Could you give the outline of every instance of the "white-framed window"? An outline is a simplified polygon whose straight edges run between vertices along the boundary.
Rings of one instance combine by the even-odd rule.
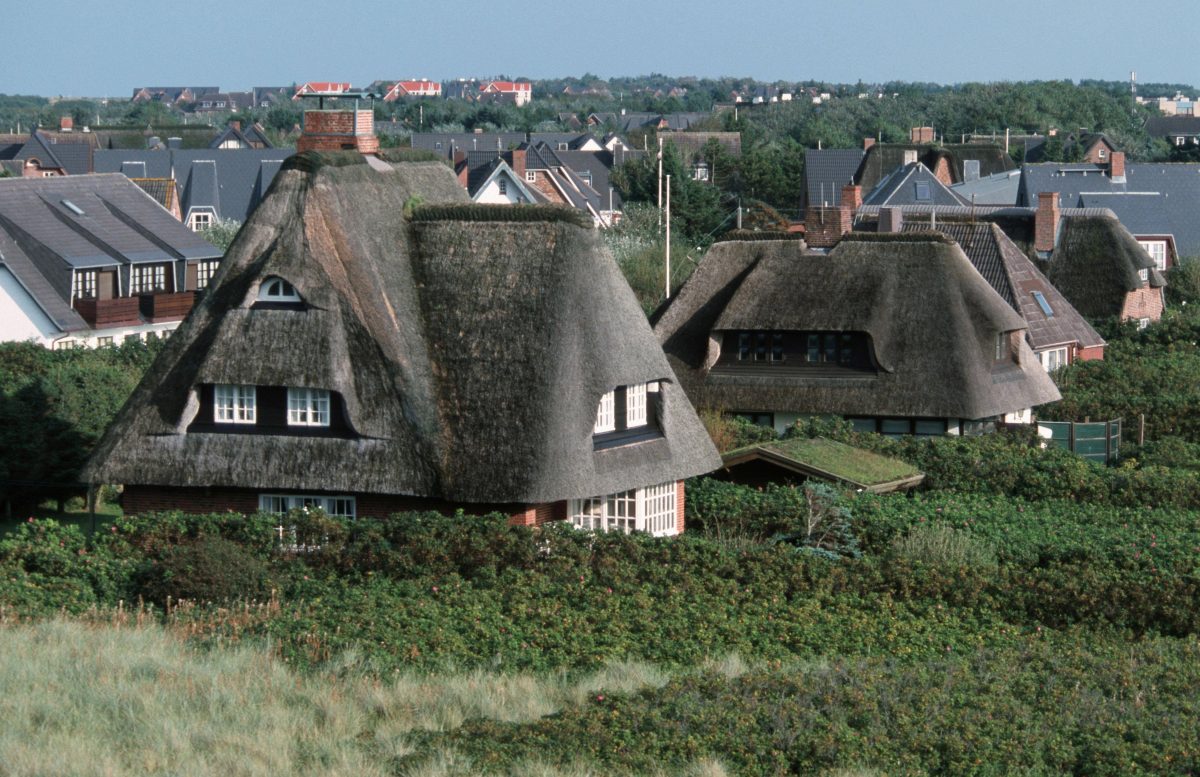
[[[256,387],[252,385],[240,385],[218,384],[214,386],[214,422],[221,423],[250,424],[256,423]]]
[[[1066,365],[1068,358],[1068,351],[1067,347],[1063,347],[1044,351],[1038,354],[1040,362],[1047,372],[1052,372]]]
[[[1008,337],[1007,333],[1001,332],[996,334],[995,339],[995,344],[994,357],[997,362],[1008,357]]]
[[[208,260],[204,261],[200,261],[197,266],[197,289],[205,289],[209,285],[219,266],[219,260]]]
[[[1185,143],[1186,140],[1184,136],[1175,136],[1175,145],[1178,147],[1182,147]]]
[[[259,511],[266,513],[284,514],[293,509],[321,509],[328,515],[356,518],[356,497],[348,496],[300,495],[296,494],[259,494]]]
[[[70,350],[78,347],[78,341],[71,339],[61,339],[53,342],[52,349],[55,350]]]
[[[307,388],[294,388],[288,387],[288,424],[294,426],[330,426],[330,394],[328,390]]]
[[[111,336],[101,336],[97,338],[97,347],[112,347],[114,344],[114,338]]]
[[[677,486],[675,482],[634,489],[609,495],[569,500],[569,520],[576,528],[594,531],[644,531],[656,536],[669,536],[677,533]]]
[[[1150,325],[1151,321],[1149,318],[1142,318],[1138,320],[1138,329],[1141,330],[1146,329]]]
[[[501,177],[497,182],[498,186],[498,193],[501,195],[507,195],[507,181]]]
[[[615,430],[615,391],[610,390],[601,397],[598,407],[594,428],[594,433],[601,433]]]
[[[1103,160],[1107,159],[1108,155],[1107,149],[1100,145],[1097,149],[1097,155],[1099,160]]]
[[[190,215],[190,220],[189,227],[194,231],[202,231],[211,227],[213,222],[213,215],[209,212],[195,212]]]
[[[260,286],[258,297],[259,301],[288,302],[300,302],[301,298],[292,285],[287,281],[276,276],[272,276],[265,279]]]
[[[77,299],[94,299],[97,295],[97,270],[76,270],[74,277],[74,297]]]
[[[647,425],[647,384],[643,383],[628,386],[626,390],[626,423],[627,429]]]
[[[1165,271],[1167,268],[1167,248],[1165,240],[1139,240],[1138,242],[1155,262],[1155,267],[1160,271]]]
[[[1139,277],[1143,284],[1149,283],[1149,272],[1148,268],[1144,268],[1138,271]]]
[[[525,176],[525,180],[528,182],[536,182],[536,178],[537,176],[536,171],[526,171]]]
[[[134,295],[166,291],[166,266],[162,264],[142,264],[131,266],[131,280],[130,293]]]

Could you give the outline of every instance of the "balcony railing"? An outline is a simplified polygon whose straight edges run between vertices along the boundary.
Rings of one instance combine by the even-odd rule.
[[[111,326],[134,325],[141,323],[139,312],[139,299],[135,296],[109,299],[75,299],[74,308],[92,328],[102,328]]]
[[[141,295],[137,298],[140,302],[140,310],[142,317],[151,323],[156,323],[182,320],[190,311],[196,299],[196,291],[186,291],[177,293],[158,293]]]

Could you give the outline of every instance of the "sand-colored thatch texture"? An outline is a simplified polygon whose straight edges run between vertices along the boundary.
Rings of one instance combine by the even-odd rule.
[[[939,234],[849,238],[827,255],[807,253],[796,242],[716,244],[654,327],[695,405],[740,410],[852,415],[980,419],[1057,400],[1059,393],[1021,337],[1016,361],[994,361],[995,337],[1001,332],[1024,332],[1025,322],[983,279],[956,244]],[[745,375],[709,371],[710,343],[719,344],[726,330],[863,332],[869,337],[876,369],[856,375],[836,375],[791,369],[774,376],[760,370]]]
[[[322,153],[281,172],[270,195],[242,230],[206,296],[170,342],[100,445],[87,473],[91,481],[186,486],[221,486],[416,495],[465,502],[530,503],[603,493],[696,475],[720,462],[674,377],[631,292],[594,232],[561,220],[506,222],[454,219],[409,222],[402,214],[412,202],[462,204],[467,197],[448,168],[439,163],[358,164]],[[349,438],[187,432],[198,410],[197,390],[218,383],[324,388],[342,395]],[[600,396],[617,385],[664,379],[663,439],[594,452],[591,432]],[[304,303],[288,307],[255,305],[260,285],[270,275],[291,281]]]

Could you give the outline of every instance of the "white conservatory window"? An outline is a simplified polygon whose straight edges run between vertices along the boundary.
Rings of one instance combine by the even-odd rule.
[[[677,484],[673,481],[661,484],[603,496],[569,500],[569,519],[575,528],[597,531],[643,531],[659,537],[677,534],[676,511]]]
[[[1047,372],[1051,372],[1066,365],[1068,356],[1068,349],[1065,347],[1044,351],[1039,354],[1040,361]]]
[[[327,515],[354,518],[356,514],[356,504],[355,497],[347,496],[300,495],[290,494],[260,494],[259,501],[259,508],[260,512],[281,514],[286,513],[292,509],[322,509]]]
[[[626,426],[630,428],[647,425],[647,384],[643,383],[628,386],[626,390]]]

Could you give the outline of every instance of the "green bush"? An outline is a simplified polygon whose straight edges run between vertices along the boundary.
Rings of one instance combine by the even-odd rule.
[[[141,584],[141,595],[148,601],[163,605],[169,600],[187,600],[200,603],[218,603],[236,600],[253,600],[261,597],[266,591],[268,575],[266,565],[234,542],[215,535],[208,535],[183,542],[168,550],[145,571]]]

